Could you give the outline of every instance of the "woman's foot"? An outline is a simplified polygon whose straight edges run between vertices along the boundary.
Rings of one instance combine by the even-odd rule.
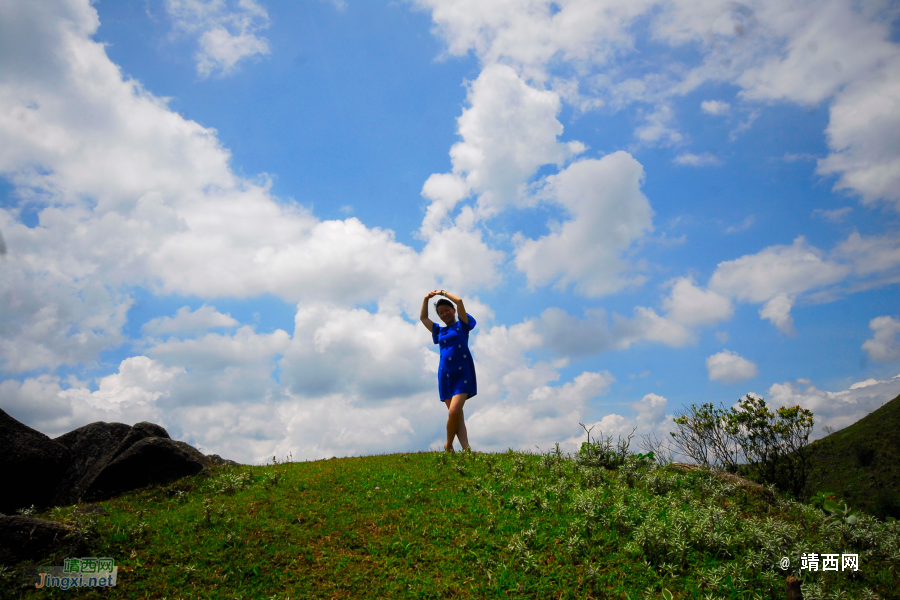
[[[451,445],[446,445],[445,443],[445,451],[448,452],[454,453],[455,452],[453,446]]]

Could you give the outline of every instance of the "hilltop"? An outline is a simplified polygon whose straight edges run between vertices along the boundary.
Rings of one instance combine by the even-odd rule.
[[[819,509],[696,468],[688,472],[653,464],[646,456],[628,455],[616,470],[596,467],[558,451],[546,454],[412,453],[257,466],[219,466],[201,475],[137,491],[89,507],[62,507],[34,515],[62,523],[88,545],[90,556],[113,557],[120,571],[115,589],[78,591],[79,597],[296,599],[301,598],[662,598],[785,598],[785,578],[792,574],[802,578],[805,598],[900,598],[900,522],[880,522],[864,514],[855,525],[831,519]],[[802,553],[858,554],[859,571],[815,572],[799,569]],[[6,598],[41,598],[60,591],[38,590],[20,581],[28,563],[2,573]],[[42,559],[41,565],[62,565],[65,554]],[[781,569],[782,556],[791,564]]]
[[[900,443],[900,395],[857,422],[809,445],[813,466],[807,485],[808,494],[814,494],[819,491],[831,492],[841,497],[853,508],[859,508],[880,518],[890,516],[900,519]]]

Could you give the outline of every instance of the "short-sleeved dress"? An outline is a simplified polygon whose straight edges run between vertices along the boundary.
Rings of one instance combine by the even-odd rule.
[[[449,326],[442,327],[433,322],[432,334],[434,343],[440,345],[440,361],[438,374],[440,398],[442,402],[458,394],[466,393],[468,398],[474,397],[477,393],[475,367],[471,352],[468,347],[469,332],[477,325],[475,319],[467,313],[468,323],[458,321]]]

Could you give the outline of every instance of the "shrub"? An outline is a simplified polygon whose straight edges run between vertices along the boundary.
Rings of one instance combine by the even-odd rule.
[[[767,406],[764,400],[747,395],[734,407],[726,409],[721,405],[717,409],[711,402],[698,406],[692,404],[689,410],[677,415],[674,419],[677,431],[671,433],[680,452],[702,466],[736,473],[740,468],[748,470],[750,476],[765,484],[774,485],[780,490],[798,497],[802,492],[809,474],[810,460],[808,449],[808,438],[814,423],[812,412],[799,406],[778,408],[774,413]]]

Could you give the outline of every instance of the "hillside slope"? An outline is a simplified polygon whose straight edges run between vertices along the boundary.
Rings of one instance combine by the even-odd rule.
[[[900,522],[879,522],[864,514],[856,524],[832,523],[821,510],[696,469],[689,472],[652,465],[644,457],[630,456],[615,471],[595,467],[575,456],[510,453],[498,454],[421,453],[362,457],[255,467],[223,467],[164,486],[142,489],[102,503],[102,509],[61,507],[35,516],[63,523],[90,545],[87,556],[112,557],[120,572],[113,589],[80,589],[79,598],[289,599],[430,598],[638,599],[670,597],[675,598],[784,599],[787,575],[802,579],[804,598],[900,598]],[[38,589],[21,578],[33,564],[22,563],[0,575],[0,598],[45,598],[63,591]],[[801,570],[801,554],[857,555],[860,570]],[[38,564],[61,565],[66,557],[61,551]]]
[[[819,491],[833,492],[841,497],[853,508],[859,508],[880,518],[888,516],[900,518],[900,426],[900,395],[856,423],[811,444],[813,467],[807,486],[808,494],[814,494]]]

